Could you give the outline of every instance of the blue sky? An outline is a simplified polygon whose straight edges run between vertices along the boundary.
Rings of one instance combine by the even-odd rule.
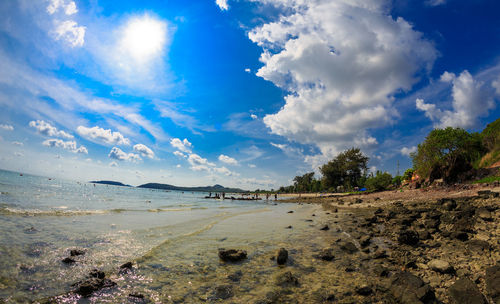
[[[492,0],[467,1],[455,0],[410,1],[406,0],[279,0],[131,1],[13,0],[0,2],[0,112],[0,168],[76,180],[111,179],[133,184],[159,182],[180,185],[207,185],[216,183],[249,189],[278,187],[289,184],[293,176],[313,170],[347,148],[358,146],[371,158],[370,167],[396,174],[398,160],[402,171],[412,165],[408,155],[432,128],[451,126],[477,131],[499,117],[500,83],[500,2]]]

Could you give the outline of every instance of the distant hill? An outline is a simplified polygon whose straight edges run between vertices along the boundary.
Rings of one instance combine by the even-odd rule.
[[[120,182],[112,181],[91,181],[88,183],[100,184],[111,185],[115,186],[132,187],[132,186],[124,184]]]
[[[154,189],[169,190],[186,191],[209,192],[218,192],[237,193],[248,192],[238,188],[227,188],[220,185],[209,186],[199,187],[180,187],[167,184],[151,183],[141,185],[137,188],[147,188]]]

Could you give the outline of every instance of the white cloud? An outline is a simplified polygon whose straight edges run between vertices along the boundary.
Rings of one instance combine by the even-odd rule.
[[[252,114],[249,116],[253,119],[257,119],[258,117],[256,116],[258,115]]]
[[[432,6],[437,6],[446,4],[447,0],[428,0],[424,3],[427,5]]]
[[[76,132],[81,136],[85,138],[90,140],[103,142],[110,145],[130,145],[130,139],[126,138],[119,132],[114,132],[109,129],[104,129],[97,126],[89,128],[82,126],[78,126]]]
[[[228,0],[216,0],[216,4],[220,9],[224,11],[225,10],[227,11],[229,8],[228,4]]]
[[[254,164],[248,164],[248,167],[252,168],[256,168],[256,165]]]
[[[251,71],[251,69],[249,68],[245,68],[245,70],[244,71],[248,73],[252,72]]]
[[[14,129],[15,128],[11,125],[4,124],[0,124],[0,129],[2,129],[8,131],[13,131]]]
[[[14,155],[18,157],[22,157],[25,155],[23,153],[19,152],[14,152]]]
[[[329,0],[306,1],[298,0],[268,1],[264,0],[260,2],[282,6],[287,13],[274,22],[267,23],[250,31],[249,38],[264,49],[260,59],[264,65],[256,74],[290,93],[285,99],[285,104],[278,113],[265,116],[263,121],[270,128],[272,133],[283,136],[290,140],[305,144],[315,144],[324,156],[331,157],[347,147],[356,146],[364,148],[376,145],[378,141],[368,133],[367,129],[381,127],[392,121],[396,114],[392,106],[394,95],[404,90],[409,90],[419,79],[419,73],[430,70],[438,54],[431,44],[404,19],[391,17],[387,1]]]
[[[478,118],[487,114],[489,110],[495,106],[492,97],[483,85],[483,82],[476,81],[466,69],[458,76],[452,73],[445,72],[441,77],[441,81],[452,83],[452,96],[453,100],[451,106],[452,110],[443,110],[438,108],[435,104],[425,103],[423,99],[416,99],[416,108],[423,111],[428,118],[434,122],[435,127],[441,128],[450,127],[459,127],[467,129],[476,127],[478,122]]]
[[[12,144],[18,146],[23,146],[24,144],[22,142],[14,141],[13,140]]]
[[[235,172],[230,171],[230,170],[223,166],[223,167],[212,168],[215,173],[222,174],[228,176],[239,176],[239,174]]]
[[[183,153],[179,151],[174,151],[173,154],[179,157],[186,158],[188,158],[186,157],[188,156]]]
[[[231,165],[238,165],[238,161],[235,159],[231,157],[221,154],[220,156],[219,154],[218,160],[224,163]]]
[[[113,162],[109,163],[109,166],[112,167],[118,167],[118,163],[115,161],[111,161]]]
[[[415,146],[411,146],[413,147],[403,147],[400,151],[400,152],[402,155],[410,157],[411,153],[413,153],[417,151],[417,147]]]
[[[77,148],[77,145],[75,141],[64,141],[60,139],[49,139],[47,140],[46,140],[42,143],[44,146],[62,148],[70,151],[74,153],[77,153],[88,154],[88,150],[85,146],[81,146]]]
[[[42,120],[37,120],[35,121],[31,121],[29,122],[29,126],[34,128],[36,129],[38,133],[45,135],[45,136],[58,137],[69,139],[74,138],[74,136],[64,131],[60,130],[48,123]]]
[[[202,157],[197,154],[193,153],[189,155],[188,160],[189,164],[191,165],[191,169],[195,171],[210,171],[210,167],[215,167],[215,164],[210,162],[205,158]]]
[[[281,150],[286,154],[291,157],[301,157],[303,156],[303,152],[301,149],[292,147],[286,144],[278,144],[271,142],[270,143],[271,145]]]
[[[181,168],[181,166],[182,165],[178,164],[177,163],[176,168]]]
[[[54,31],[56,40],[64,40],[69,43],[71,47],[83,46],[84,43],[85,31],[86,28],[83,26],[79,26],[75,21],[69,20],[65,20],[67,21],[57,22],[56,27]]]
[[[108,155],[109,158],[121,161],[133,161],[133,162],[142,160],[141,159],[141,157],[137,154],[132,153],[128,153],[128,154],[124,152],[120,149],[116,147],[113,147]]]
[[[56,13],[59,9],[63,10],[66,15],[72,15],[78,12],[76,5],[74,1],[56,0],[50,0],[48,5],[46,9],[48,13],[52,15],[52,14]]]
[[[500,96],[500,76],[498,79],[493,81],[492,83],[492,87],[496,90],[496,94]]]
[[[186,138],[182,141],[178,138],[173,138],[172,140],[171,138],[170,144],[175,148],[183,152],[187,153],[191,153],[192,151],[192,145]]]
[[[133,150],[138,153],[144,157],[149,157],[147,158],[153,159],[155,156],[154,152],[144,144],[137,144],[133,146]]]

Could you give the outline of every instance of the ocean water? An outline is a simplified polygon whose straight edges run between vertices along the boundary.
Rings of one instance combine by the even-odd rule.
[[[257,299],[267,292],[267,283],[276,267],[269,257],[281,246],[312,243],[317,244],[309,222],[303,220],[312,213],[319,213],[318,206],[306,205],[293,205],[266,200],[255,202],[203,199],[207,193],[168,191],[100,185],[0,171],[0,302],[19,303],[53,301],[64,303],[126,303],[135,301],[129,294],[140,293],[151,303],[196,303],[210,301],[215,286],[227,283],[227,276],[233,272],[245,274],[235,289],[230,301],[243,303]],[[74,283],[83,280],[91,270],[98,268],[119,285],[115,288],[102,290],[87,298],[81,298],[72,293]],[[249,254],[248,262],[237,265],[227,265],[219,261],[216,250],[221,247],[246,249]],[[84,250],[85,254],[77,257],[73,265],[65,265],[62,260],[69,255],[69,251],[76,248]],[[134,263],[133,272],[126,274],[119,274],[119,265],[129,261]],[[293,224],[293,230],[284,228]]]

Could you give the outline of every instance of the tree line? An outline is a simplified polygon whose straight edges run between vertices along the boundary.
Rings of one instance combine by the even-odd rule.
[[[430,132],[422,143],[417,146],[417,151],[411,154],[413,167],[407,169],[402,176],[393,176],[389,173],[380,171],[368,173],[368,167],[369,157],[363,154],[359,148],[351,148],[340,153],[333,159],[319,168],[321,178],[316,178],[314,172],[306,173],[293,179],[293,185],[279,188],[279,192],[290,193],[323,192],[346,192],[362,190],[373,191],[379,191],[399,187],[405,182],[415,182],[421,184],[430,184],[436,180],[440,180],[444,183],[450,184],[456,182],[463,182],[474,177],[481,168],[485,168],[496,164],[500,165],[500,119],[488,125],[481,133],[470,133],[463,129],[450,127],[442,129],[435,129]]]

